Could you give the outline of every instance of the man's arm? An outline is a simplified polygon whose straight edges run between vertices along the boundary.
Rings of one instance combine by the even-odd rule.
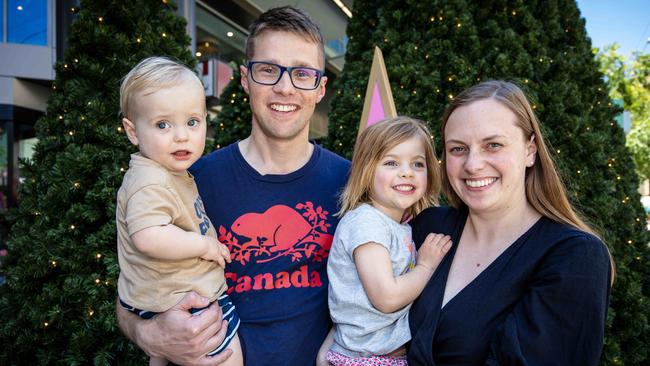
[[[174,363],[181,365],[219,365],[231,355],[232,351],[228,348],[216,356],[206,357],[207,353],[215,349],[223,342],[227,329],[227,322],[222,320],[222,313],[220,307],[215,303],[198,315],[192,315],[188,309],[205,307],[209,301],[194,292],[190,292],[184,296],[178,304],[165,312],[157,314],[154,318],[147,320],[143,319],[123,308],[117,300],[116,305],[116,314],[119,326],[123,333],[149,356],[156,357],[162,357]]]

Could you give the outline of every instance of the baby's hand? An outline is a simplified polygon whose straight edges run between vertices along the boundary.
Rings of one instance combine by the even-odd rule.
[[[206,235],[205,239],[209,241],[208,246],[208,250],[201,258],[208,260],[215,261],[220,267],[225,268],[225,264],[231,262],[230,254],[228,249],[225,245],[221,243],[215,238],[207,237]]]
[[[450,237],[446,235],[430,233],[426,238],[418,251],[417,265],[423,265],[433,271],[435,270],[451,247],[452,243]]]

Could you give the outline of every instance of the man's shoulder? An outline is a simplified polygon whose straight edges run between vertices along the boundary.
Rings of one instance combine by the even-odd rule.
[[[196,175],[200,174],[202,170],[208,169],[212,169],[216,165],[221,164],[225,164],[229,161],[228,157],[231,156],[233,148],[236,148],[237,142],[234,143],[219,149],[213,151],[202,157],[191,166],[189,170],[191,174]]]
[[[350,161],[344,158],[322,146],[317,144],[314,144],[315,147],[320,150],[320,152],[323,158],[324,159],[334,164],[349,168],[350,164]]]
[[[318,149],[319,156],[318,163],[318,170],[326,176],[333,178],[337,178],[344,183],[347,180],[351,165],[350,161],[323,147],[315,144],[315,148]]]

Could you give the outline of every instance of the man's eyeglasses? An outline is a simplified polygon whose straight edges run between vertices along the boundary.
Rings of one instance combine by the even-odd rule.
[[[249,61],[247,67],[250,72],[252,79],[257,83],[264,85],[274,85],[278,83],[285,71],[289,74],[290,80],[295,88],[305,90],[314,90],[319,86],[323,72],[317,69],[306,67],[286,67],[272,63],[256,61]]]

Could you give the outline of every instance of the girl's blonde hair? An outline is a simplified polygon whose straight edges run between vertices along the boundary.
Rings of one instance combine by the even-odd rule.
[[[442,169],[442,183],[443,191],[450,204],[457,208],[467,207],[451,187],[446,171],[445,153],[445,128],[451,114],[458,108],[480,100],[493,99],[509,109],[516,117],[516,125],[522,130],[524,138],[529,141],[533,135],[537,150],[537,154],[534,165],[526,169],[525,184],[526,197],[529,203],[542,215],[552,220],[591,234],[600,239],[600,235],[586,223],[574,209],[568,199],[565,187],[557,171],[541,132],[539,122],[524,92],[514,83],[497,80],[492,80],[480,83],[463,91],[450,102],[443,114],[441,129],[443,146]],[[610,262],[612,266],[612,277],[614,272],[614,262],[610,255]]]
[[[400,116],[384,120],[365,129],[360,135],[355,145],[349,179],[340,197],[339,202],[341,208],[338,215],[342,215],[364,203],[371,202],[370,192],[372,187],[376,169],[379,163],[389,150],[409,139],[414,137],[419,139],[424,146],[427,172],[427,185],[424,195],[406,211],[407,216],[414,216],[429,206],[437,205],[441,186],[440,181],[440,167],[434,151],[431,135],[425,124],[421,121],[409,117]]]

